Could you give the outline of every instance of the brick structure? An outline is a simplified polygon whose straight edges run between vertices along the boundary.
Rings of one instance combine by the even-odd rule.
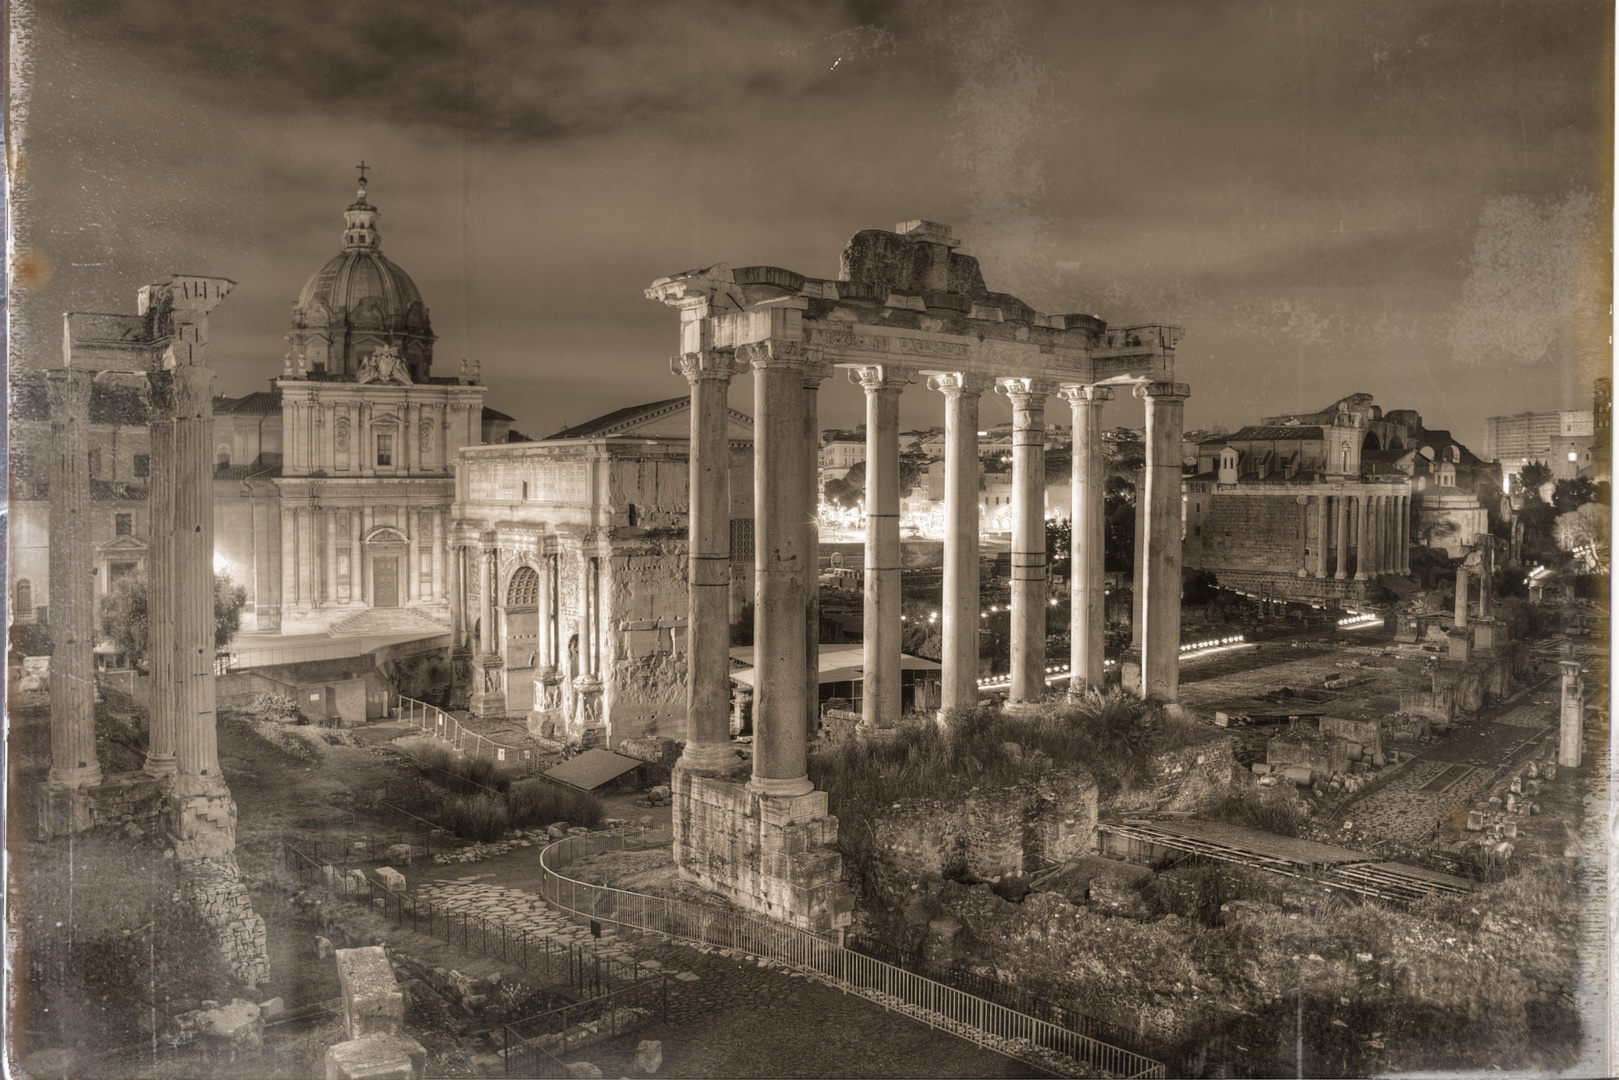
[[[193,861],[182,866],[183,892],[208,926],[224,961],[235,977],[247,985],[255,985],[269,977],[265,922],[252,909],[248,891],[233,857]]]

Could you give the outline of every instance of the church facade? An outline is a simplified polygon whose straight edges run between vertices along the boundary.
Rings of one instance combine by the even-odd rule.
[[[283,369],[265,391],[214,400],[215,562],[248,591],[242,634],[357,634],[449,630],[449,566],[446,560],[457,454],[464,447],[508,440],[512,418],[483,406],[485,391],[475,367],[447,377],[433,374],[433,335],[428,311],[410,275],[381,254],[377,208],[369,202],[363,176],[356,201],[344,211],[343,248],[310,277],[294,303]],[[144,573],[149,530],[145,509],[151,450],[140,366],[116,361],[138,316],[70,312],[65,321],[65,347],[71,355],[113,357],[94,384],[89,435],[100,595],[123,574]],[[12,410],[15,444],[26,449],[12,468],[13,538],[7,576],[14,611],[22,620],[48,607],[49,496],[42,455],[50,440],[42,380],[24,376],[14,386]],[[34,468],[26,448],[40,448],[41,468]]]

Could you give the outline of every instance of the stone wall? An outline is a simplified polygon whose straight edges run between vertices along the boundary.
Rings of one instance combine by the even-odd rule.
[[[687,591],[686,541],[672,538],[664,541],[617,542],[606,579],[610,587],[605,603],[612,636],[610,677],[604,679],[604,711],[608,726],[608,745],[616,745],[627,739],[655,736],[686,738],[686,684],[688,657],[686,643]]]
[[[1201,518],[1183,541],[1183,563],[1190,568],[1294,574],[1305,565],[1306,529],[1313,531],[1314,525],[1302,497],[1291,493],[1268,495],[1226,495],[1213,493],[1188,497],[1204,503]],[[1313,552],[1313,535],[1309,541]]]
[[[853,895],[842,882],[842,858],[834,846],[839,821],[828,813],[826,792],[816,791],[794,798],[764,798],[749,790],[742,776],[706,777],[678,768],[672,776],[675,863],[683,877],[746,908],[819,935],[837,931],[851,924],[854,905]]]
[[[217,859],[206,859],[183,864],[181,868],[182,891],[209,927],[221,955],[234,976],[251,987],[269,977],[269,967],[264,920],[252,910],[251,901],[233,856]]]
[[[1317,729],[1324,735],[1335,736],[1360,745],[1364,754],[1369,757],[1381,752],[1381,722],[1377,720],[1361,720],[1332,717],[1320,717]]]
[[[1296,568],[1273,571],[1238,569],[1210,565],[1196,568],[1212,570],[1220,586],[1257,595],[1306,600],[1349,601],[1365,601],[1371,583],[1352,579],[1338,580],[1331,576],[1321,579],[1315,578],[1312,573],[1305,577],[1298,577]]]
[[[1275,770],[1296,767],[1308,768],[1314,781],[1323,782],[1334,775],[1347,773],[1349,764],[1347,742],[1339,736],[1304,730],[1276,735],[1267,745],[1267,763]]]
[[[1232,776],[1236,767],[1233,749],[1235,737],[1223,736],[1208,741],[1154,755],[1148,762],[1149,789],[1153,810],[1198,811],[1223,801],[1229,793]]]

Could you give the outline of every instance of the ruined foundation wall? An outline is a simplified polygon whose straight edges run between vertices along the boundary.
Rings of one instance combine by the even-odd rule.
[[[625,740],[650,736],[686,738],[687,612],[686,541],[672,538],[632,544],[616,542],[608,574],[610,585],[605,602],[610,642],[609,677],[604,680],[604,712],[609,728],[609,748],[615,748]]]
[[[707,777],[679,768],[672,774],[674,857],[682,877],[723,896],[746,909],[817,934],[839,931],[851,923],[855,899],[841,880],[843,859],[834,846],[839,822],[827,812],[827,793],[817,790],[796,798],[764,798],[747,789],[744,777]]]
[[[269,968],[264,920],[252,910],[249,894],[233,856],[223,858],[200,860],[183,865],[180,872],[183,898],[190,902],[208,926],[222,957],[233,974],[245,984],[254,985],[268,978]]]

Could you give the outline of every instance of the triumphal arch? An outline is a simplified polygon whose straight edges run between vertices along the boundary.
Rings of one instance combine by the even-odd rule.
[[[942,716],[978,700],[978,411],[982,393],[1003,393],[1015,409],[1011,678],[1007,709],[1028,708],[1045,693],[1044,411],[1052,395],[1068,403],[1073,419],[1072,667],[1074,688],[1102,685],[1103,463],[1099,410],[1121,384],[1147,405],[1141,655],[1129,658],[1144,696],[1173,701],[1178,680],[1181,514],[1180,442],[1187,387],[1173,380],[1179,327],[1153,324],[1113,328],[1090,314],[1040,314],[1012,295],[988,291],[976,258],[958,253],[948,225],[912,220],[891,231],[862,230],[845,246],[838,280],[821,280],[773,266],[713,266],[658,279],[646,294],[680,311],[680,347],[672,366],[689,380],[691,397],[688,742],[675,782],[675,855],[683,875],[746,906],[819,933],[848,925],[853,901],[841,883],[835,819],[807,776],[806,702],[814,700],[812,616],[816,578],[816,400],[820,384],[840,367],[866,391],[867,445],[863,734],[880,740],[900,715],[899,395],[913,387],[939,393],[946,427],[946,536],[944,556]],[[729,735],[727,397],[730,380],[747,372],[753,376],[756,593],[754,739],[751,777],[741,777]]]

